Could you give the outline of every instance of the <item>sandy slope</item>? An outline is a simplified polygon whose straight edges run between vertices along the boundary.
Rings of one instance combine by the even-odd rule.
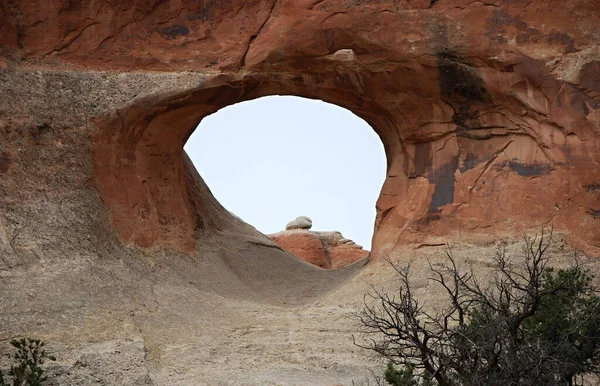
[[[369,369],[380,369],[382,365],[367,352],[353,345],[352,338],[358,326],[350,315],[362,305],[363,295],[372,286],[393,289],[395,282],[392,270],[384,260],[364,266],[365,260],[338,271],[318,269],[283,252],[248,226],[238,223],[236,233],[215,233],[198,240],[198,254],[192,257],[165,250],[141,253],[137,250],[122,248],[115,243],[110,253],[96,258],[47,261],[3,272],[0,287],[2,291],[2,338],[7,339],[15,335],[35,335],[47,341],[60,360],[49,366],[54,384],[69,385],[103,384],[108,385],[349,385],[354,381],[359,384],[370,376]],[[428,263],[443,257],[444,247],[414,249],[406,247],[390,258],[401,264],[412,261],[418,293],[428,307],[442,306],[440,290],[426,280]],[[496,245],[455,245],[455,254],[466,267],[470,263],[477,269],[488,268]],[[555,261],[558,265],[568,263],[573,256],[559,236],[551,252],[560,258]],[[508,243],[511,253],[518,252],[521,243]],[[596,270],[597,259],[580,258]]]
[[[206,384],[291,385],[348,383],[364,374],[369,363],[364,354],[352,345],[353,321],[345,317],[354,309],[355,300],[331,296],[356,275],[364,261],[339,271],[329,271],[316,268],[282,251],[260,235],[238,235],[223,233],[199,241],[199,253],[192,257],[169,251],[140,252],[121,248],[117,245],[105,256],[47,261],[3,272],[0,288],[2,292],[2,339],[6,340],[17,335],[38,336],[47,341],[60,360],[50,365],[57,384],[71,385],[90,384],[114,384],[201,385]]]

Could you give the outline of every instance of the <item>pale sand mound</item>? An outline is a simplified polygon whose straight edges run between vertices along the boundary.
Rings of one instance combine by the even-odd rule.
[[[90,256],[52,259],[3,272],[0,282],[3,338],[8,339],[16,335],[35,336],[44,339],[58,358],[58,362],[49,364],[50,376],[62,385],[106,384],[111,385],[331,385],[340,382],[347,384],[368,374],[369,357],[352,345],[353,322],[346,317],[361,298],[329,297],[355,276],[363,264],[356,264],[340,270],[326,271],[302,261],[284,252],[265,237],[248,228],[246,232],[212,234],[198,241],[198,253],[193,257],[171,251],[138,252],[121,248],[116,242],[99,245],[98,259]]]
[[[370,353],[354,346],[351,339],[358,326],[350,315],[361,307],[364,293],[373,286],[393,289],[396,283],[392,270],[385,261],[378,261],[365,267],[361,263],[339,270],[322,270],[269,246],[265,238],[222,234],[203,241],[203,245],[213,245],[196,258],[162,252],[136,256],[122,251],[102,261],[81,260],[37,265],[27,270],[16,269],[2,277],[3,329],[40,337],[47,341],[60,360],[50,366],[50,375],[62,385],[108,384],[113,385],[348,385],[369,378],[369,369],[383,369],[383,364],[375,360]],[[426,281],[428,261],[443,258],[444,246],[417,249],[409,248],[401,249],[391,258],[400,265],[412,260],[416,290],[426,306],[438,308],[443,305],[439,289]],[[479,270],[488,268],[496,245],[455,245],[455,255],[463,265],[472,264]],[[559,240],[551,252],[560,257],[554,265],[569,263],[568,248]],[[582,262],[597,270],[598,260],[581,258]],[[520,243],[508,244],[509,251],[519,251]],[[227,242],[228,249],[218,249]],[[15,303],[15,313],[8,312]]]

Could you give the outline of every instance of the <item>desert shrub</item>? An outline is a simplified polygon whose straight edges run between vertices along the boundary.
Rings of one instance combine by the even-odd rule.
[[[390,361],[384,376],[390,385],[420,385],[437,384],[443,386],[492,385],[569,385],[582,384],[584,374],[600,375],[600,299],[592,284],[592,273],[577,264],[558,270],[549,267],[547,253],[552,237],[544,237],[543,232],[540,238],[526,238],[523,265],[515,265],[504,249],[499,249],[495,257],[490,281],[479,279],[471,269],[460,269],[449,248],[446,254],[446,263],[440,268],[430,264],[431,278],[447,297],[447,306],[434,312],[426,311],[415,296],[410,283],[410,265],[399,267],[393,265],[400,282],[400,290],[392,294],[382,291],[376,291],[365,298],[364,308],[358,315],[363,339],[354,343],[371,350]]]
[[[46,344],[38,339],[24,338],[19,339],[13,339],[10,343],[16,350],[15,354],[9,355],[16,363],[14,366],[13,364],[7,374],[8,378],[0,370],[0,386],[6,386],[10,385],[15,386],[40,386],[48,378],[43,375],[44,371],[41,366],[48,360],[57,360],[54,356],[47,353],[44,347]]]

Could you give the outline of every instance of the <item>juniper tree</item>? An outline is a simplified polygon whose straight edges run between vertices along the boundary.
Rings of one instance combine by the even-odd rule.
[[[441,386],[500,385],[572,385],[581,383],[583,374],[600,374],[600,300],[592,284],[592,273],[578,264],[557,270],[550,267],[547,251],[552,239],[552,232],[547,237],[543,234],[538,238],[525,238],[523,265],[514,264],[504,248],[498,249],[494,258],[490,281],[479,279],[472,269],[461,269],[449,248],[446,253],[445,263],[440,266],[429,265],[432,280],[444,292],[447,302],[446,307],[436,312],[429,312],[416,297],[410,282],[410,264],[402,267],[392,264],[400,283],[399,292],[374,291],[365,298],[364,309],[357,314],[361,327],[362,339],[354,342],[360,346],[372,350],[390,361],[405,380],[405,385],[424,384],[433,381]]]

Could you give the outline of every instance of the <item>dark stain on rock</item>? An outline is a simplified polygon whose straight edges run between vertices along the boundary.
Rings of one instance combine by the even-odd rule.
[[[585,212],[591,215],[594,219],[600,219],[600,209],[597,210],[592,208],[590,208]]]
[[[517,173],[521,176],[538,176],[549,172],[551,170],[547,164],[541,164],[537,163],[531,164],[527,164],[521,163],[515,160],[508,161],[508,166]]]
[[[580,71],[579,76],[579,83],[583,88],[600,93],[600,61],[592,61],[583,65]]]
[[[595,193],[600,191],[600,181],[596,181],[586,186],[585,185],[586,190],[591,193]]]
[[[545,36],[546,41],[551,44],[561,44],[565,45],[565,54],[572,53],[579,51],[575,46],[575,42],[571,36],[563,32],[554,30],[547,34]]]
[[[210,3],[206,6],[193,12],[189,13],[186,17],[187,20],[190,21],[198,20],[202,22],[213,21],[212,10],[212,6],[213,6],[212,2],[208,2]]]
[[[458,130],[468,128],[466,122],[475,117],[475,113],[471,112],[471,107],[473,103],[484,102],[489,102],[491,98],[486,89],[483,81],[476,72],[475,68],[464,63],[460,63],[455,57],[446,53],[438,53],[437,56],[439,75],[438,84],[442,99],[451,105],[454,109],[453,122],[458,126]]]
[[[174,25],[172,26],[171,26],[160,29],[160,34],[167,39],[171,40],[181,36],[189,35],[190,31],[189,28],[183,25]]]
[[[80,1],[70,0],[64,0],[60,5],[60,10],[61,12],[74,11],[80,11],[82,7],[82,3]]]
[[[430,183],[434,183],[435,187],[429,207],[429,213],[433,213],[438,212],[440,207],[453,202],[455,189],[455,176],[454,174],[457,169],[458,163],[458,157],[455,157],[452,161],[437,168],[428,174],[427,178]]]
[[[588,105],[584,99],[580,95],[576,95],[572,98],[571,103],[571,107],[576,110],[583,112],[586,116],[588,115],[590,111]],[[596,108],[598,107],[593,107]]]
[[[505,8],[499,8],[493,12],[487,20],[487,31],[485,35],[489,40],[504,44],[508,42],[506,35],[506,31],[509,26],[514,26],[517,30],[522,31],[526,30],[527,24],[518,16],[513,16],[509,14]]]
[[[551,44],[564,45],[564,54],[580,51],[575,46],[575,42],[571,36],[562,32],[554,30],[546,34],[536,28],[530,26],[518,15],[510,15],[505,8],[499,8],[493,12],[487,20],[487,28],[486,37],[491,40],[503,44],[507,43],[507,28],[514,27],[518,32],[515,37],[515,41],[520,44],[529,43],[537,44],[545,42]]]
[[[467,153],[467,154],[462,163],[462,164],[459,169],[461,173],[463,173],[476,167],[480,162],[476,154],[472,153]]]
[[[597,110],[599,106],[597,102],[592,98],[587,95],[579,89],[573,85],[565,83],[563,87],[564,87],[565,92],[559,94],[555,101],[558,107],[569,106],[575,110],[583,112],[585,115],[589,114],[591,108],[592,109]]]
[[[43,134],[50,130],[52,128],[46,123],[42,123],[38,125],[31,128],[31,134],[32,138],[36,139],[36,140],[40,138]]]
[[[529,43],[537,44],[546,42],[547,43],[557,45],[563,45],[565,54],[577,52],[580,51],[575,47],[575,43],[571,36],[565,33],[557,31],[551,31],[550,33],[546,34],[536,28],[528,27],[516,36],[515,41],[520,44]]]
[[[430,212],[418,220],[417,221],[418,225],[425,226],[427,226],[434,221],[440,220],[442,218],[441,217],[439,213]]]
[[[470,111],[471,105],[470,103],[463,103],[459,105],[458,109],[455,108],[455,111],[452,117],[452,121],[457,125],[457,136],[462,137],[470,137],[466,132],[468,130],[467,125],[467,121],[468,121],[476,117],[476,114]]]
[[[431,143],[419,143],[415,145],[414,167],[415,171],[415,176],[423,176],[431,167],[432,162]]]
[[[487,20],[488,28],[489,32],[504,32],[505,30],[511,23],[515,19],[503,8],[494,11]]]
[[[8,172],[12,163],[10,156],[7,152],[4,152],[0,153],[0,173],[4,173]]]
[[[452,56],[446,53],[437,53],[437,58],[439,69],[439,87],[441,95],[446,98],[453,100],[458,98],[465,102],[469,101],[476,102],[474,101],[482,102],[489,101],[490,98],[483,81],[478,75],[473,67],[460,63]]]

